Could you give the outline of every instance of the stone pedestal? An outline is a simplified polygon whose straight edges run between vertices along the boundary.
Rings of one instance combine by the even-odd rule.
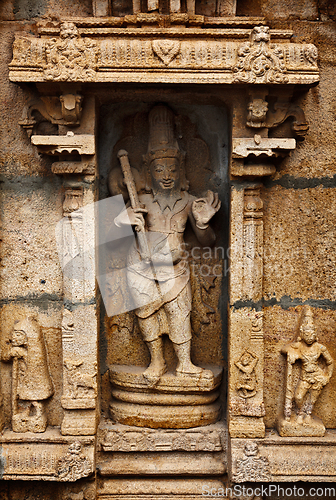
[[[150,387],[143,375],[146,367],[114,366],[110,367],[110,379],[112,386],[112,393],[114,400],[110,406],[110,414],[112,419],[119,423],[141,427],[160,428],[188,428],[208,425],[216,422],[220,415],[220,405],[217,401],[219,396],[218,388],[222,377],[222,367],[205,367],[212,370],[213,375],[212,379],[202,377],[178,376],[170,372],[163,375],[154,387]]]
[[[308,419],[307,418],[303,419],[303,422],[298,422],[298,418],[296,415],[292,415],[289,420],[283,417],[279,417],[277,425],[277,429],[280,435],[284,437],[293,437],[297,436],[308,437],[312,436],[313,437],[324,436],[326,430],[324,425],[321,419],[315,416]]]

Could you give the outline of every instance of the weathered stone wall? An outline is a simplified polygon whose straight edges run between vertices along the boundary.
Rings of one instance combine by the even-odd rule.
[[[237,16],[263,16],[272,29],[293,30],[295,42],[316,44],[319,54],[320,83],[316,86],[299,92],[296,101],[302,108],[309,124],[309,131],[294,151],[277,165],[277,172],[264,183],[261,194],[264,204],[264,256],[263,299],[265,351],[264,382],[265,424],[268,429],[275,429],[277,417],[283,410],[285,369],[285,358],[280,352],[282,347],[296,339],[300,315],[304,304],[310,304],[314,311],[319,340],[336,360],[335,332],[336,328],[335,254],[336,232],[336,121],[335,53],[336,37],[336,8],[334,3],[326,0],[237,0]],[[1,137],[0,141],[1,219],[0,253],[1,257],[0,291],[1,321],[1,347],[4,348],[15,321],[31,313],[38,314],[46,344],[50,371],[56,392],[47,405],[48,423],[53,426],[61,426],[63,414],[61,406],[63,361],[61,347],[61,332],[63,293],[62,274],[58,260],[54,230],[56,224],[62,217],[63,188],[61,178],[51,173],[51,159],[38,153],[19,124],[24,105],[38,93],[35,84],[13,84],[8,79],[8,65],[12,59],[12,46],[15,32],[26,31],[36,33],[36,22],[42,19],[55,21],[69,17],[93,16],[91,1],[3,0],[0,6],[0,95]],[[5,484],[4,492],[11,500],[38,496],[43,499],[66,498],[63,486],[52,486],[48,492],[39,483],[26,482]],[[314,409],[327,428],[336,429],[336,373],[324,389]],[[10,427],[11,411],[11,364],[1,363],[1,382],[4,401],[5,425]],[[125,359],[117,351],[123,347],[123,339],[118,339],[117,349],[105,339],[101,344],[103,361],[114,362]],[[209,350],[218,348],[218,343],[206,338],[197,342],[198,352],[205,351],[203,358],[210,359]],[[102,386],[103,410],[108,414],[109,383],[105,372]],[[73,500],[85,490],[86,500],[95,498],[89,487],[77,484],[72,488]],[[200,14],[215,15],[215,3],[203,1],[195,11]],[[290,137],[290,129],[287,121],[269,136]],[[137,362],[149,360],[141,343]],[[120,3],[120,11],[127,13],[130,5]],[[216,351],[215,361],[222,362],[220,354]],[[191,96],[196,87],[189,86]],[[191,495],[197,494],[190,486]]]

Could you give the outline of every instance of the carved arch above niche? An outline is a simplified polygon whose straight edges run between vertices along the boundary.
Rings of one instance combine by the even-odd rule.
[[[80,18],[58,23],[49,22],[39,25],[36,36],[18,34],[13,45],[13,59],[9,66],[9,79],[14,82],[34,82],[39,85],[39,89],[52,88],[56,96],[43,97],[43,103],[33,103],[33,110],[39,110],[45,118],[61,127],[62,143],[58,148],[53,136],[50,149],[45,138],[33,137],[31,142],[47,154],[68,153],[72,147],[81,155],[93,155],[94,151],[87,152],[82,143],[90,139],[82,135],[73,139],[73,127],[80,123],[82,97],[77,94],[77,85],[130,83],[139,84],[222,84],[235,85],[241,96],[250,95],[250,101],[246,103],[246,133],[233,136],[231,174],[236,177],[255,178],[273,174],[276,168],[270,160],[287,154],[297,146],[294,138],[268,138],[268,131],[293,116],[292,131],[297,138],[303,138],[308,128],[303,112],[293,100],[294,90],[301,87],[304,91],[310,86],[318,83],[317,49],[314,45],[293,43],[291,31],[271,30],[261,19],[219,18],[209,18],[187,14],[164,15],[141,13],[121,17],[97,18]],[[29,105],[23,114],[21,124],[30,133],[36,123]],[[72,109],[66,109],[63,98],[73,102]],[[73,86],[73,92],[61,90],[64,85]],[[273,100],[273,107],[269,109],[268,96]],[[55,167],[54,172],[61,170]]]

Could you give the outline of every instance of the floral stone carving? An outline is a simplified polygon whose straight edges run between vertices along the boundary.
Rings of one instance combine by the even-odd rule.
[[[58,464],[57,474],[60,481],[69,481],[67,482],[76,481],[84,477],[86,477],[92,473],[93,464],[82,452],[82,444],[76,441],[69,446],[68,453],[63,457],[59,459]]]
[[[53,38],[47,41],[45,49],[46,59],[46,64],[44,68],[44,73],[46,80],[57,81],[79,81],[83,80],[90,81],[94,79],[96,66],[96,46],[95,42],[89,39],[81,39],[77,28],[74,23],[66,22],[61,25],[59,39]]]
[[[257,482],[270,481],[271,479],[270,468],[268,459],[265,457],[258,456],[259,451],[258,446],[255,442],[251,442],[246,444],[244,448],[244,457],[240,459],[237,459],[234,473],[233,478],[234,482],[240,483],[249,481],[253,482]]]
[[[270,43],[270,34],[269,27],[265,26],[258,26],[252,30],[250,42],[243,45],[238,51],[238,60],[234,71],[236,75],[234,79],[235,82],[254,83],[288,83],[287,71],[284,60],[284,50],[278,45]]]

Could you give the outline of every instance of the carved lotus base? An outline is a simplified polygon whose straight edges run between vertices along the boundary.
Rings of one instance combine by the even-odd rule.
[[[288,422],[284,417],[280,417],[277,424],[277,429],[280,436],[287,437],[293,437],[297,436],[302,437],[319,437],[324,436],[326,430],[324,425],[321,419],[315,416],[311,417],[310,421],[303,420],[303,423],[298,423],[296,415],[292,415]]]
[[[216,422],[220,416],[220,405],[216,402],[219,395],[218,387],[221,381],[222,371],[221,367],[205,367],[213,372],[213,378],[178,376],[170,372],[163,375],[155,385],[150,384],[143,375],[146,367],[110,366],[110,378],[112,386],[112,394],[114,399],[110,406],[110,416],[116,422],[133,426],[155,428],[189,428],[208,425]]]

